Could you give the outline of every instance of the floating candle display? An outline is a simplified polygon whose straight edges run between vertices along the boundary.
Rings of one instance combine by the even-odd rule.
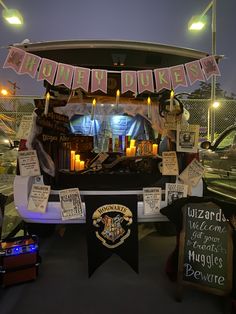
[[[131,155],[131,148],[129,147],[127,148],[126,149],[126,156],[130,157]]]
[[[84,170],[85,162],[84,161],[80,161],[79,168],[80,172],[82,170]]]
[[[75,169],[75,151],[72,150],[70,153],[70,171],[74,171]]]
[[[153,144],[152,147],[152,153],[153,155],[157,155],[158,149],[158,144]]]
[[[81,155],[77,154],[75,156],[75,171],[79,171],[80,169],[80,156]]]
[[[135,145],[135,141],[136,140],[132,139],[130,141],[130,147],[134,147]]]
[[[47,117],[49,107],[50,95],[50,94],[48,91],[46,94],[45,106],[44,111],[44,113]]]

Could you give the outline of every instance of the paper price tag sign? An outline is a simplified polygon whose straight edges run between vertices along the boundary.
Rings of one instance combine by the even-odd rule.
[[[70,189],[60,190],[59,194],[61,206],[61,214],[62,220],[74,219],[83,217],[84,215],[82,207],[81,199],[80,195],[79,190],[78,188],[74,188]]]
[[[186,184],[193,186],[196,186],[201,178],[202,178],[204,172],[204,168],[200,162],[195,159],[193,159],[191,163],[185,168],[181,174],[180,173],[179,179]]]
[[[29,150],[25,151],[20,151],[18,152],[18,156],[20,175],[23,176],[36,176],[41,174],[40,171],[39,163],[36,151],[34,150]]]
[[[178,124],[177,127],[177,141],[176,143],[178,152],[188,152],[195,153],[197,152],[199,135],[199,125],[184,125]]]
[[[143,188],[143,192],[144,208],[144,214],[155,214],[160,212],[161,200],[161,188]]]
[[[177,156],[175,151],[166,151],[168,152],[163,152],[162,155],[163,159],[162,164],[162,174],[165,175],[174,175],[174,176],[179,174],[179,170],[178,165]]]
[[[23,115],[20,124],[16,137],[19,139],[27,139],[29,134],[31,130],[33,117],[32,115]]]
[[[32,211],[37,212],[45,213],[48,200],[50,192],[50,186],[37,184],[33,184],[32,187],[29,198],[28,206],[28,210]]]

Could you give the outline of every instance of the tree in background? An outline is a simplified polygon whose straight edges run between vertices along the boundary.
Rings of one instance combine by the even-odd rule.
[[[190,99],[210,99],[211,97],[211,83],[201,82],[199,84],[199,88],[190,93],[187,98]],[[220,87],[220,83],[216,83],[216,95],[215,93],[216,99],[236,99],[236,95],[235,94],[231,92],[231,93],[229,96],[226,91],[225,91]]]

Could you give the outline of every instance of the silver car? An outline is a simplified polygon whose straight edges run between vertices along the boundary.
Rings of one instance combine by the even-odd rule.
[[[208,141],[202,142],[201,144],[200,157],[201,161],[205,168],[204,177],[207,186],[207,190],[218,194],[224,197],[232,200],[236,200],[236,124],[229,127],[220,134],[217,138],[212,144]]]

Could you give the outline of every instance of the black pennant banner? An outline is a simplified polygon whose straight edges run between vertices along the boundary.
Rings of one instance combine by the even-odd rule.
[[[137,195],[103,195],[89,196],[85,196],[87,233],[88,259],[88,272],[90,277],[96,269],[114,253],[118,255],[132,267],[134,271],[138,273],[138,242],[137,219]]]

